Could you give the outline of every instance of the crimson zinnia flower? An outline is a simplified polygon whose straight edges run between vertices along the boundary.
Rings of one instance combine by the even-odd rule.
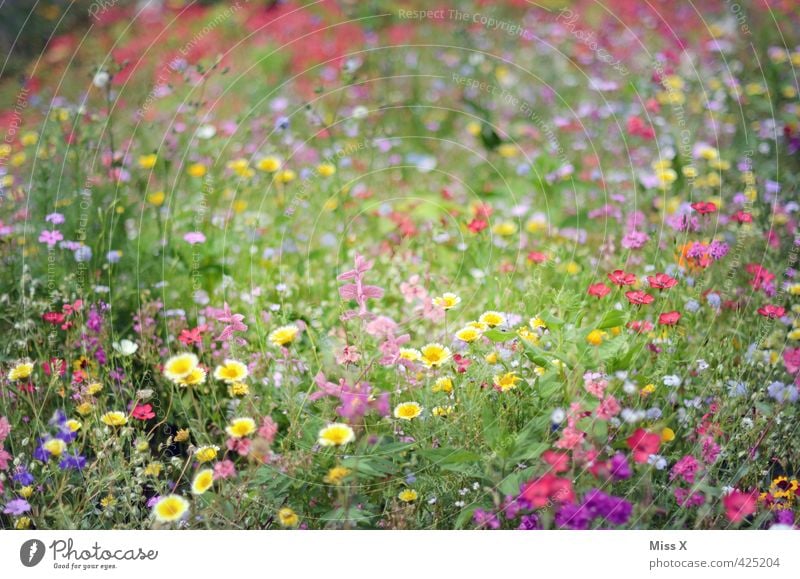
[[[660,325],[666,325],[671,326],[677,324],[681,317],[680,313],[676,311],[672,311],[661,314],[658,321]]]
[[[629,291],[625,293],[626,297],[632,305],[646,305],[651,303],[655,300],[653,296],[643,291],[638,290],[636,291]]]
[[[772,319],[781,318],[785,313],[785,308],[771,304],[766,304],[757,310],[758,313],[763,316]]]
[[[587,293],[592,296],[596,297],[599,299],[610,293],[611,289],[603,283],[601,282],[599,283],[591,284],[588,288]]]
[[[672,288],[678,283],[677,279],[676,279],[665,273],[658,273],[654,276],[648,276],[648,282],[651,287],[659,290]]]
[[[623,270],[616,270],[608,274],[608,279],[613,283],[621,287],[625,285],[633,285],[636,281],[636,276],[633,274],[624,272]]]

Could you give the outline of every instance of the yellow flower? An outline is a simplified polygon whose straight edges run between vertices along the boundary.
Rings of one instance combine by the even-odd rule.
[[[230,424],[226,427],[226,431],[230,437],[239,439],[243,438],[255,432],[256,428],[256,423],[252,418],[246,417],[242,417],[233,419]]]
[[[493,231],[496,235],[501,236],[511,236],[517,232],[517,227],[515,223],[510,221],[507,221],[496,224],[493,228]]]
[[[336,168],[333,164],[329,163],[322,163],[317,167],[317,171],[319,175],[323,177],[327,177],[331,176],[336,173]]]
[[[788,333],[787,337],[792,340],[800,340],[800,328],[798,328],[793,330]]]
[[[492,365],[496,364],[498,360],[498,356],[496,352],[492,352],[488,354],[487,354],[484,359],[488,364],[492,364]]]
[[[189,502],[181,496],[173,494],[161,497],[156,503],[153,508],[153,513],[156,519],[160,522],[171,522],[176,521],[182,518],[189,508]]]
[[[175,383],[181,386],[196,386],[205,383],[207,376],[206,370],[198,366],[193,369],[185,376],[176,380]]]
[[[432,389],[433,392],[443,392],[448,394],[453,391],[453,384],[451,378],[447,377],[441,377],[434,382]]]
[[[31,518],[24,516],[18,519],[14,527],[18,530],[24,530],[30,528],[31,524]]]
[[[59,457],[66,449],[67,445],[63,440],[56,438],[48,440],[42,444],[42,448],[50,454],[55,457]]]
[[[163,372],[166,377],[174,382],[176,382],[188,376],[196,368],[199,363],[199,359],[195,354],[189,353],[183,353],[169,358],[165,363]]]
[[[146,154],[148,155],[143,155],[138,158],[138,163],[141,168],[146,169],[150,169],[154,167],[157,161],[157,154]]]
[[[675,439],[675,432],[670,428],[666,427],[661,430],[661,440],[664,442],[669,442]]]
[[[33,494],[34,490],[33,486],[28,485],[23,487],[19,489],[18,493],[21,497],[26,499],[30,498]]]
[[[411,348],[400,348],[398,354],[401,359],[407,360],[413,362],[417,361],[421,359],[422,355],[419,350]]]
[[[546,322],[539,317],[534,317],[529,320],[529,325],[532,330],[543,329],[547,329]]]
[[[187,172],[190,176],[195,177],[202,177],[207,173],[207,168],[203,164],[199,163],[193,163],[187,168]]]
[[[494,327],[502,325],[506,323],[506,317],[501,313],[494,311],[488,311],[479,316],[479,321],[485,323],[490,327]]]
[[[159,462],[150,462],[145,468],[143,473],[147,476],[158,477],[163,469],[163,465]]]
[[[21,135],[20,141],[23,146],[28,146],[36,144],[38,141],[38,134],[34,132],[27,132]]]
[[[601,345],[604,337],[606,333],[600,330],[596,329],[590,332],[586,337],[586,340],[590,345],[597,346]]]
[[[296,526],[299,522],[299,517],[292,509],[288,507],[284,507],[279,510],[278,515],[278,519],[281,526],[287,528],[291,528]]]
[[[246,383],[242,382],[233,382],[228,387],[228,392],[230,396],[245,396],[249,394],[249,387]]]
[[[219,447],[212,445],[208,445],[206,446],[198,447],[194,453],[195,459],[200,463],[204,463],[209,462],[215,459],[218,455]]]
[[[260,159],[257,164],[258,169],[262,171],[271,173],[275,172],[279,170],[281,166],[281,162],[278,158],[270,156]]]
[[[397,405],[394,409],[393,413],[396,418],[410,421],[419,416],[422,412],[422,407],[416,402],[405,402]]]
[[[247,159],[240,158],[231,161],[227,163],[227,167],[233,171],[238,175],[242,177],[251,177],[255,174],[249,167]]]
[[[467,132],[473,136],[478,136],[481,131],[481,127],[480,123],[474,121],[467,123],[466,128]]]
[[[292,181],[296,178],[296,173],[291,170],[287,169],[277,173],[275,178],[278,182],[286,184]]]
[[[341,484],[344,478],[346,478],[352,472],[351,469],[341,466],[336,466],[331,468],[323,479],[324,482],[328,484],[337,485]]]
[[[192,493],[196,495],[202,495],[213,486],[214,478],[214,474],[212,469],[205,469],[198,472],[195,476],[192,482]]]
[[[516,157],[519,151],[517,146],[510,143],[505,143],[500,145],[497,149],[499,155],[505,158],[511,158]]]
[[[299,328],[295,325],[292,324],[280,327],[274,330],[269,334],[268,339],[274,346],[285,346],[295,340],[299,332]]]
[[[33,367],[33,363],[28,362],[24,362],[18,364],[11,369],[8,376],[8,380],[15,381],[28,378],[32,373]]]
[[[533,332],[525,327],[520,327],[517,332],[517,333],[521,339],[529,343],[538,344],[540,337],[537,333]]]
[[[190,430],[189,428],[182,428],[177,431],[173,439],[177,442],[184,442],[189,440]]]
[[[318,438],[318,443],[323,446],[341,446],[346,444],[355,440],[355,434],[353,430],[349,425],[341,423],[333,423],[319,431]]]
[[[217,366],[214,373],[214,377],[229,384],[236,382],[240,382],[248,376],[248,370],[246,365],[238,361],[230,359],[226,359],[223,365]]]
[[[94,382],[89,384],[86,388],[86,392],[91,396],[93,396],[99,393],[103,390],[103,383]]]
[[[502,392],[506,392],[515,388],[520,379],[516,374],[516,372],[509,372],[501,375],[495,375],[493,379],[494,384],[497,389]]]
[[[469,343],[473,342],[477,340],[481,337],[481,332],[477,329],[471,326],[467,326],[457,331],[455,335],[457,339]]]
[[[160,206],[165,202],[166,195],[164,191],[159,191],[148,194],[147,199],[149,203],[155,206]]]
[[[454,411],[454,407],[451,405],[446,406],[437,406],[432,409],[432,415],[439,417],[446,417],[450,415]]]
[[[460,304],[461,298],[455,294],[449,292],[442,295],[433,299],[434,305],[443,309],[448,310],[453,308]]]
[[[437,367],[447,362],[451,357],[451,351],[446,347],[438,343],[430,343],[421,348],[420,352],[422,362],[428,367]]]
[[[677,178],[677,173],[672,169],[665,169],[660,171],[656,172],[656,176],[661,186],[666,186],[672,184]]]
[[[82,416],[85,416],[92,412],[93,406],[90,402],[83,402],[76,407],[76,412]]]
[[[405,489],[399,493],[398,497],[401,501],[409,503],[414,501],[418,499],[418,494],[415,490],[411,489]]]
[[[107,508],[114,506],[115,503],[116,505],[116,500],[113,496],[113,495],[110,494],[106,496],[100,501],[101,505],[104,509]]]
[[[116,427],[125,425],[127,423],[128,419],[126,414],[120,411],[109,411],[102,415],[100,419],[103,423],[109,426]]]
[[[643,396],[647,396],[652,393],[655,392],[656,388],[654,384],[650,383],[643,387],[640,392]]]

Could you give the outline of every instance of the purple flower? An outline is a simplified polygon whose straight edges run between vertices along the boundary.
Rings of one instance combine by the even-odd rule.
[[[17,516],[21,515],[31,510],[31,506],[26,500],[21,498],[17,498],[12,500],[7,503],[3,513],[12,515]]]
[[[624,480],[630,478],[632,473],[626,457],[623,453],[619,452],[611,458],[610,464],[612,477],[616,480]]]
[[[500,525],[499,521],[494,513],[480,509],[476,509],[473,514],[473,521],[479,528],[492,529],[499,529]]]
[[[55,225],[64,224],[65,220],[64,216],[58,212],[49,214],[45,217],[45,221],[51,223]]]
[[[79,471],[86,467],[86,458],[77,454],[67,454],[59,463],[58,467],[62,470],[77,470]]]
[[[632,505],[624,499],[606,494],[598,489],[592,489],[586,495],[584,501],[584,506],[591,514],[593,518],[603,518],[610,523],[616,525],[621,525],[627,522],[632,512]]]
[[[588,529],[589,524],[593,518],[588,511],[583,505],[565,504],[558,512],[555,517],[555,525],[559,528],[566,528],[576,530],[583,530]]]
[[[35,478],[24,467],[20,467],[17,472],[13,477],[13,480],[23,486],[27,486],[33,484]]]
[[[520,530],[536,530],[540,529],[538,517],[534,514],[522,516],[520,524],[518,528]]]

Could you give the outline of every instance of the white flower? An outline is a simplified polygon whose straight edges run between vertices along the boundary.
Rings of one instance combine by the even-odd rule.
[[[210,139],[214,137],[216,133],[216,128],[212,125],[203,125],[198,128],[196,133],[198,138],[201,139],[206,140]]]
[[[112,345],[115,351],[116,351],[123,356],[130,356],[136,353],[138,349],[138,345],[130,340],[124,339],[119,342],[114,342]]]
[[[647,462],[658,470],[663,470],[667,467],[667,462],[665,458],[660,455],[656,454],[652,454],[648,456]]]
[[[663,384],[667,386],[673,387],[677,387],[681,385],[681,380],[679,376],[675,375],[668,375],[663,378]]]
[[[566,417],[566,414],[564,410],[560,408],[556,408],[551,415],[551,422],[555,424],[559,424],[563,422]]]
[[[104,88],[108,83],[110,79],[110,76],[108,72],[101,70],[96,73],[93,78],[93,85],[98,88]]]

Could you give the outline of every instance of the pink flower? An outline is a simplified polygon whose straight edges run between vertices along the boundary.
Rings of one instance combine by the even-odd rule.
[[[60,231],[56,230],[43,230],[40,234],[38,241],[42,243],[46,243],[49,247],[53,247],[55,244],[64,239]]]
[[[248,326],[242,323],[245,315],[239,314],[233,314],[230,309],[230,308],[226,301],[222,310],[213,310],[213,314],[216,320],[224,324],[226,324],[219,336],[215,339],[218,341],[227,341],[232,337],[234,332],[247,332]]]
[[[152,405],[148,404],[143,405],[139,404],[134,409],[132,413],[132,418],[140,420],[147,420],[155,417],[155,414],[152,410]]]
[[[270,416],[265,416],[262,420],[261,426],[259,428],[257,432],[258,436],[266,440],[271,444],[273,442],[276,435],[278,431],[278,426]]]
[[[378,299],[384,295],[384,290],[378,286],[364,285],[363,280],[364,274],[373,267],[373,262],[367,260],[359,254],[355,255],[355,268],[342,274],[336,278],[340,281],[354,280],[354,283],[342,285],[339,289],[339,293],[342,299],[356,301],[360,309],[356,312],[350,312],[355,315],[364,316],[368,313],[366,306],[366,300],[371,298]]]
[[[225,459],[215,464],[213,469],[214,473],[214,479],[216,480],[232,478],[236,475],[236,470],[234,464],[231,460]]]
[[[4,417],[0,417],[0,443],[2,443],[9,435],[11,431],[11,426],[7,418],[3,416]]]
[[[608,396],[602,400],[596,411],[596,417],[601,420],[608,420],[620,413],[621,409],[619,404],[613,396]]]
[[[639,427],[626,441],[628,446],[633,451],[634,461],[638,463],[643,463],[647,461],[648,457],[658,451],[660,444],[661,438],[658,434],[650,433]]]
[[[650,237],[646,233],[633,230],[628,232],[621,240],[621,245],[627,249],[640,249],[646,244]]]
[[[689,484],[694,484],[696,474],[700,466],[694,456],[690,455],[685,455],[672,467],[670,474],[670,481],[679,478]]]
[[[800,347],[796,348],[786,348],[783,352],[783,360],[787,372],[791,374],[797,373],[800,369]]]
[[[342,365],[355,364],[362,358],[356,347],[348,345],[344,347],[342,351],[336,356],[336,360],[338,364]]]
[[[608,381],[602,378],[602,374],[588,372],[583,375],[584,381],[584,386],[585,390],[599,399],[603,398],[605,390],[608,386]]]
[[[200,232],[189,232],[184,235],[183,238],[186,242],[192,245],[203,243],[207,240],[204,234]]]
[[[756,491],[748,493],[744,493],[735,488],[731,493],[727,494],[723,499],[723,505],[726,511],[726,515],[732,523],[740,521],[749,515],[755,512],[756,506]]]
[[[252,441],[249,439],[244,438],[240,439],[233,438],[229,438],[226,443],[228,450],[236,452],[241,456],[246,456],[249,454]]]
[[[0,445],[0,470],[5,470],[8,468],[9,462],[12,459],[12,455],[9,453]]]

